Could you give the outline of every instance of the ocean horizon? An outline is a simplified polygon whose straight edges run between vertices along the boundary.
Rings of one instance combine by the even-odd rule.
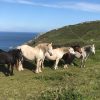
[[[36,32],[0,32],[0,49],[7,50],[14,48],[17,46],[21,45],[37,37],[38,33]]]

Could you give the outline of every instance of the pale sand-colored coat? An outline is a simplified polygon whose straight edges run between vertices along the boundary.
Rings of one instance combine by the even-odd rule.
[[[43,63],[45,57],[45,53],[47,53],[48,52],[51,56],[52,52],[52,42],[51,44],[45,43],[41,43],[43,44],[38,44],[37,46],[33,47],[26,45],[18,46],[17,48],[22,50],[23,55],[26,59],[31,60],[36,60],[36,68],[35,72],[37,73],[42,72],[41,69],[41,63]],[[19,71],[23,70],[23,67],[21,63],[20,62]]]
[[[66,52],[67,53],[75,54],[74,49],[70,47],[63,47],[59,48],[53,49],[53,55],[51,57],[49,53],[45,53],[47,54],[45,55],[47,59],[51,60],[55,60],[55,62],[54,69],[58,69],[58,65],[59,61],[63,56]],[[64,68],[66,67],[68,66],[64,66]]]

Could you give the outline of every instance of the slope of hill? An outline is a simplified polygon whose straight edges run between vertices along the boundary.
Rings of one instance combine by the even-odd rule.
[[[98,44],[99,46],[100,42],[99,44],[98,42],[100,38],[100,21],[92,21],[90,22],[86,22],[74,25],[65,26],[61,28],[52,30],[44,34],[39,37],[34,41],[31,42],[31,45],[33,45],[35,41],[36,45],[37,43],[46,42],[52,42],[56,45],[64,45],[68,44],[66,45],[70,44],[68,45],[75,43],[73,44],[78,43],[81,45],[85,44],[96,43],[99,48]]]

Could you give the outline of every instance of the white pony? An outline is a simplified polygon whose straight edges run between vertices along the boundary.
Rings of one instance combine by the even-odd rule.
[[[35,72],[37,73],[42,72],[41,69],[41,65],[43,62],[45,57],[45,53],[47,53],[48,52],[51,56],[52,54],[52,42],[51,44],[47,43],[43,43],[39,44],[37,46],[33,47],[26,45],[18,46],[17,48],[22,50],[23,55],[26,59],[31,60],[36,60],[36,68]],[[19,71],[23,70],[23,67],[20,61],[19,70]]]
[[[47,58],[45,59],[54,60],[55,60],[55,64],[54,69],[58,69],[58,65],[59,61],[63,56],[66,52],[67,53],[75,54],[74,49],[70,47],[63,47],[59,48],[53,49],[53,55],[51,57],[49,53],[46,53],[45,57]],[[64,66],[65,69],[67,66]],[[43,69],[43,65],[42,63],[42,67]]]
[[[77,58],[80,58],[81,60],[81,67],[85,67],[85,63],[87,59],[91,53],[95,54],[95,45],[94,44],[92,45],[88,45],[81,48],[82,53],[81,54],[78,52],[75,53],[75,57]]]

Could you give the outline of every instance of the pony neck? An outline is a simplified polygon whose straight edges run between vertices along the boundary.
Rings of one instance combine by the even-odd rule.
[[[63,52],[63,54],[70,52],[69,51],[67,47],[63,47],[61,48]]]

